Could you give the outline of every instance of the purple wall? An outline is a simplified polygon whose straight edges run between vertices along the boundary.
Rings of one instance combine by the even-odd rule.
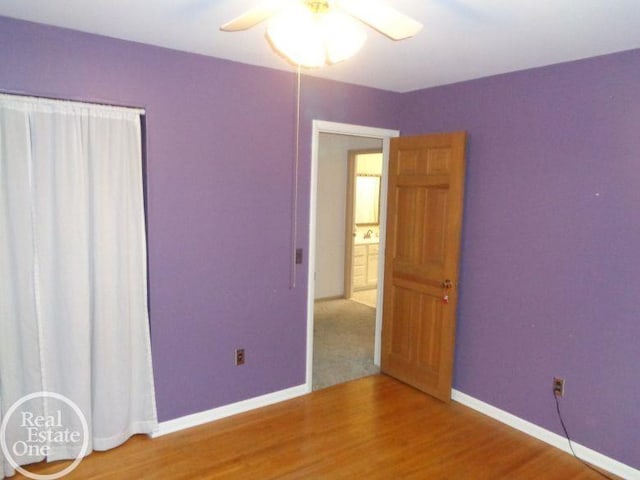
[[[454,388],[560,434],[550,384],[554,375],[566,378],[566,397],[560,401],[569,431],[578,442],[636,468],[640,467],[640,150],[640,50],[627,52],[405,94],[402,124],[403,134],[466,129],[470,134],[460,303]]]
[[[290,247],[295,85],[295,75],[287,73],[19,21],[0,17],[0,91],[144,107],[147,113],[148,231],[151,334],[159,418],[166,420],[302,384],[305,380],[306,340],[306,263],[298,268],[298,288],[290,290]],[[301,146],[299,246],[308,245],[309,170],[311,118],[397,129],[399,94],[303,77],[303,142]],[[245,347],[248,362],[240,369],[233,364],[234,348]]]
[[[561,402],[570,431],[578,442],[639,468],[640,328],[637,311],[640,306],[640,221],[636,212],[640,201],[640,51],[635,51],[400,95],[311,78],[303,79],[302,143],[298,246],[307,246],[311,118],[420,132],[466,129],[470,133],[462,280],[455,388],[544,427],[559,432],[549,385],[554,374],[567,378],[567,395]],[[152,343],[160,420],[166,420],[304,383],[306,263],[298,269],[299,287],[289,290],[290,227],[295,79],[292,74],[29,23],[0,17],[0,91],[146,107],[147,114],[149,255]],[[233,350],[240,345],[247,349],[247,365],[233,367]]]

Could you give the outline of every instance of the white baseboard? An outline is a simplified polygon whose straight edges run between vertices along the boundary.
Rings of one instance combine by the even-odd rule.
[[[298,386],[256,397],[224,406],[159,423],[158,430],[152,433],[150,437],[154,438],[182,430],[241,413],[297,397],[309,393],[310,390],[306,383]]]
[[[568,442],[566,438],[477,399],[454,389],[452,393],[452,399],[464,405],[499,421],[566,452],[571,453]],[[575,452],[582,460],[628,480],[640,480],[640,471],[634,468],[572,441]]]

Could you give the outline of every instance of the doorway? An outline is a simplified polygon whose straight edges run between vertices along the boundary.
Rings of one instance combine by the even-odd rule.
[[[318,221],[322,222],[318,208],[319,202],[327,198],[335,200],[332,194],[325,191],[327,183],[319,185],[319,152],[322,136],[328,134],[353,137],[361,142],[355,148],[381,147],[383,154],[383,175],[380,183],[379,234],[380,238],[378,264],[378,269],[382,274],[384,245],[384,225],[386,214],[386,171],[388,163],[389,139],[399,135],[399,131],[320,121],[313,121],[310,202],[309,261],[307,316],[307,357],[306,384],[309,391],[313,388],[314,330],[314,310],[316,297],[345,297],[344,272],[345,206],[342,207],[342,227],[340,232],[343,248],[340,253],[317,250]],[[377,292],[373,339],[373,350],[374,364],[380,366],[380,352],[382,289],[381,281]],[[324,275],[316,276],[318,272],[316,265],[326,267],[328,256],[335,263],[336,256],[340,259],[341,268],[332,267],[341,273],[341,279],[333,282]],[[345,176],[342,181],[327,184],[332,188],[341,187],[346,201],[346,158],[344,158]],[[340,215],[340,207],[333,207],[336,214]],[[373,143],[366,144],[366,139],[372,139]]]
[[[380,147],[375,149],[357,150],[350,150],[348,156],[347,175],[346,222],[345,229],[344,297],[374,308],[377,306],[380,228],[380,188],[382,177],[382,156],[381,140]]]

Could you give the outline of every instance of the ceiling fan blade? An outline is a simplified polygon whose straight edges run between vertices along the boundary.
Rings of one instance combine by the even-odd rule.
[[[421,23],[402,13],[380,1],[368,0],[341,0],[337,4],[342,10],[372,27],[393,40],[400,40],[411,37],[418,33],[423,27]]]
[[[285,6],[286,2],[282,0],[263,1],[260,5],[247,11],[241,15],[221,26],[220,29],[224,31],[230,32],[246,30],[262,22],[277,13]]]

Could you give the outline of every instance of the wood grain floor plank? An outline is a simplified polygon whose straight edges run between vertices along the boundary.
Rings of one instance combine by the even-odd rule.
[[[101,480],[130,479],[260,479],[389,479],[554,480],[599,480],[600,476],[569,455],[457,403],[444,404],[387,376],[376,375],[326,389],[298,398],[155,439],[137,435],[120,447],[107,452],[96,452],[87,457],[67,479]],[[66,463],[50,464],[43,463],[27,468],[31,471],[43,474],[59,471]]]

